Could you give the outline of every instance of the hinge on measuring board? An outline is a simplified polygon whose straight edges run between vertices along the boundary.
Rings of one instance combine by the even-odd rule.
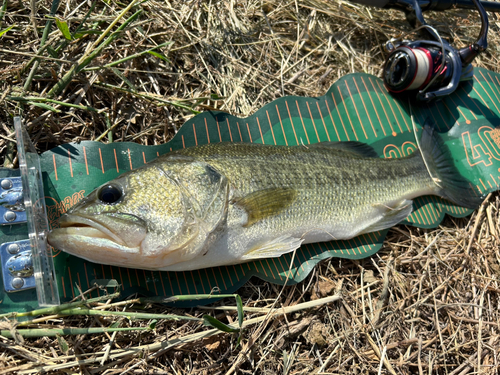
[[[2,267],[2,272],[4,288],[7,292],[14,292],[29,289],[35,287],[35,281],[31,247],[29,239],[4,243],[0,245],[0,263]],[[9,177],[0,179],[0,225],[13,225],[26,223],[27,219],[26,214],[21,177]]]
[[[35,287],[35,281],[31,247],[29,239],[4,243],[0,245],[0,260],[1,260],[4,288],[6,292],[14,292],[29,289]]]
[[[25,223],[27,220],[26,215],[26,211],[24,203],[23,190],[21,177],[9,177],[0,179],[0,225],[7,225]]]

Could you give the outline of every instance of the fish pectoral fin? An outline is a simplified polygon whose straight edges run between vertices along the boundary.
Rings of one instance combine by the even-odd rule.
[[[374,207],[379,208],[383,213],[382,218],[361,231],[360,234],[374,232],[386,229],[391,227],[401,222],[411,214],[413,208],[411,200],[404,200],[398,201],[388,205],[384,204],[375,204]]]
[[[302,238],[293,237],[285,235],[263,243],[258,244],[252,248],[243,255],[242,260],[246,261],[267,258],[271,258],[278,257],[282,255],[293,251],[300,247],[303,240]]]
[[[244,197],[235,199],[233,203],[243,208],[247,214],[247,222],[242,226],[247,227],[267,217],[275,215],[279,213],[291,205],[295,200],[297,195],[297,191],[291,188],[270,188],[251,193]]]
[[[369,145],[361,142],[351,141],[344,141],[342,142],[321,142],[308,146],[311,147],[319,147],[332,148],[352,153],[358,156],[363,157],[378,158],[380,157],[374,149]]]

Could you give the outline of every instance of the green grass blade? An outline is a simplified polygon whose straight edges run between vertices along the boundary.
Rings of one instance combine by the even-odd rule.
[[[137,89],[130,80],[123,75],[119,70],[115,68],[111,68],[111,71],[121,79],[126,84],[134,91],[137,91]]]
[[[238,316],[239,327],[241,328],[243,324],[244,315],[243,308],[243,303],[241,298],[237,293],[235,296],[237,306]]]
[[[57,335],[57,341],[60,348],[63,353],[66,354],[68,353],[70,348],[68,343],[61,335]]]
[[[202,319],[188,316],[183,316],[167,314],[154,314],[150,313],[130,312],[112,311],[98,310],[83,308],[76,308],[74,309],[67,309],[58,313],[61,315],[82,315],[105,316],[120,316],[129,319],[158,319],[182,321],[200,321]]]
[[[0,31],[0,37],[1,37],[15,26],[16,25],[13,25],[5,29]]]
[[[87,35],[95,34],[95,35],[99,34],[99,31],[95,30],[81,30],[83,31],[75,32],[76,33],[72,34],[72,38],[75,39],[79,39]]]
[[[154,51],[148,51],[146,52],[166,62],[170,62],[164,55]]]
[[[151,327],[118,328],[93,327],[89,328],[65,328],[59,329],[60,328],[41,329],[23,329],[14,331],[19,335],[26,338],[45,337],[55,337],[58,335],[71,335],[94,334],[114,332],[135,331],[149,331]],[[13,338],[14,336],[11,331],[7,330],[0,330],[0,336],[8,338]]]
[[[164,104],[188,110],[193,114],[198,114],[202,112],[193,109],[193,107],[182,104],[176,101],[175,102],[167,100],[157,96],[140,93],[132,90],[128,90],[124,88],[116,86],[102,82],[96,82],[95,84],[103,88],[110,90],[117,91],[130,94],[135,96],[148,99],[152,101],[159,102]]]
[[[239,332],[239,329],[236,329],[229,326],[221,322],[215,318],[209,315],[204,315],[203,318],[204,325],[214,328],[215,328],[221,331],[229,333]]]
[[[0,26],[2,21],[3,21],[3,17],[4,17],[7,5],[7,0],[4,0],[2,4],[2,6],[0,10]]]
[[[41,108],[47,110],[49,110],[55,113],[60,113],[61,111],[47,104],[43,103],[36,102],[30,101],[28,101],[27,104],[33,105]]]
[[[93,67],[84,69],[85,71],[89,71],[98,70],[105,68],[110,68],[137,57],[139,57],[156,49],[164,47],[170,44],[172,44],[172,42],[166,42],[147,50],[131,55],[119,60],[112,62],[101,67]]]
[[[59,56],[58,52],[53,47],[49,45],[47,45],[47,51],[51,57],[56,58],[60,57]]]
[[[177,301],[187,301],[194,300],[213,299],[232,298],[236,295],[232,294],[195,294],[191,295],[180,295],[172,296],[167,298],[161,297],[160,298],[154,297],[148,298],[144,298],[144,301],[150,302],[154,302],[169,303]]]
[[[5,99],[20,102],[28,102],[33,105],[37,105],[40,107],[45,108],[39,103],[51,103],[72,108],[80,109],[88,111],[97,112],[95,108],[89,106],[72,104],[72,103],[63,102],[56,100],[46,98],[34,97],[27,97],[11,96],[7,95]],[[50,109],[49,107],[44,109]]]
[[[51,307],[44,308],[21,313],[17,312],[4,314],[0,314],[0,319],[5,318],[28,317],[42,315],[49,315],[58,314],[59,312],[73,308],[79,307],[85,304],[90,304],[98,302],[105,300],[110,300],[119,297],[121,293],[114,293],[105,295],[91,299],[78,301]]]
[[[59,30],[62,34],[67,40],[72,40],[72,38],[68,25],[66,21],[59,20],[58,18],[55,18],[56,24]]]

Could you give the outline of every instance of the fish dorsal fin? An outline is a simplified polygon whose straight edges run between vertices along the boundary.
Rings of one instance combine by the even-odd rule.
[[[235,199],[234,203],[244,209],[248,216],[247,221],[244,225],[245,228],[265,218],[275,215],[279,213],[291,205],[295,200],[297,195],[297,191],[291,188],[270,188],[257,191],[249,194],[244,197]]]
[[[365,143],[353,141],[348,141],[344,142],[322,142],[311,145],[308,147],[319,147],[332,148],[353,153],[363,157],[367,157],[378,158],[379,156],[371,146]]]
[[[373,205],[382,211],[382,217],[377,221],[361,231],[360,233],[369,233],[378,231],[386,229],[391,227],[399,223],[405,219],[411,214],[412,210],[412,201],[404,199],[388,205],[383,204],[379,204]]]
[[[270,258],[278,257],[282,255],[293,251],[300,247],[303,239],[289,236],[285,235],[285,236],[278,237],[269,241],[265,241],[255,246],[245,253],[241,260],[249,261],[257,259]]]

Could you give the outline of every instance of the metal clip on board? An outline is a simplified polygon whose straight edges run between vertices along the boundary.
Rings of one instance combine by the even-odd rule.
[[[0,225],[18,225],[27,223],[26,239],[0,244],[0,262],[5,292],[12,293],[32,288],[36,288],[37,297],[39,306],[48,306],[59,305],[59,298],[52,256],[45,239],[49,229],[47,219],[39,157],[23,125],[20,117],[15,117],[14,122],[18,151],[19,164],[21,177],[9,177],[0,179]]]

